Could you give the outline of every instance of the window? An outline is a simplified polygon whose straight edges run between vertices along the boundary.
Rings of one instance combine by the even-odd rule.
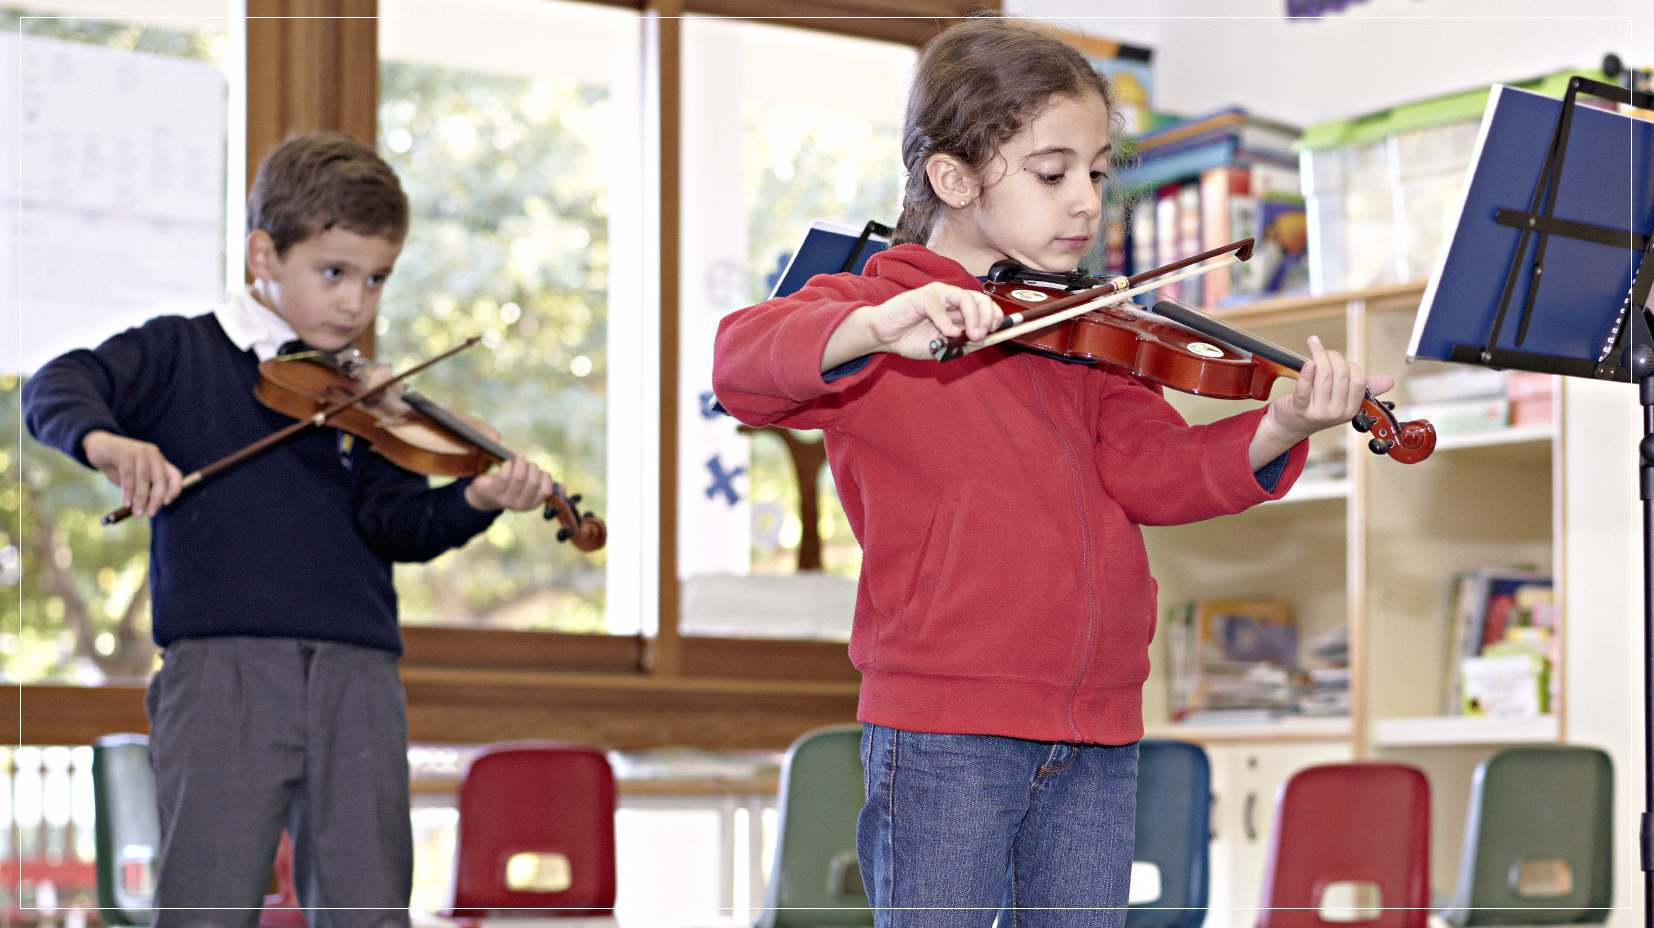
[[[226,216],[225,190],[243,186],[239,171],[228,171],[230,139],[240,139],[230,8],[223,0],[177,0],[166,18],[133,19],[117,0],[43,1],[29,9],[1,9],[0,56],[20,130],[0,139],[0,157],[21,184],[0,202],[0,316],[22,337],[0,362],[1,419],[18,434],[19,392],[28,373],[65,349],[92,346],[113,332],[162,312],[204,313],[223,297],[228,236],[239,262],[240,215]],[[0,606],[0,656],[9,681],[89,683],[145,679],[155,660],[148,627],[147,527],[141,519],[102,529],[97,519],[120,502],[104,478],[25,436],[21,447],[0,452],[5,484],[0,489],[0,585],[12,592]]]
[[[606,438],[615,381],[607,350],[616,299],[636,314],[638,133],[639,29],[635,13],[549,0],[383,0],[380,5],[379,150],[402,178],[412,206],[411,230],[380,309],[378,359],[399,370],[474,335],[483,344],[419,376],[421,392],[489,423],[507,447],[524,452],[582,499],[579,507],[609,518]],[[555,540],[559,524],[518,513],[496,521],[484,537],[424,565],[397,565],[397,586],[405,623],[574,632],[636,632],[637,615],[611,615],[606,608],[605,551],[585,554]],[[636,381],[621,389],[620,403],[637,404]]]
[[[719,319],[729,311],[763,300],[813,218],[826,218],[859,228],[871,219],[893,226],[901,203],[900,119],[915,50],[907,46],[774,25],[693,17],[684,20],[683,116],[684,196],[679,494],[679,573],[685,584],[681,626],[684,634],[847,639],[860,554],[824,466],[804,489],[795,475],[794,456],[820,466],[820,433],[788,433],[774,428],[753,435],[710,407],[711,346]],[[799,574],[800,490],[819,495],[820,570]]]

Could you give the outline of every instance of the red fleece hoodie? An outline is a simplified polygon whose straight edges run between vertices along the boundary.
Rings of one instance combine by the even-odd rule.
[[[828,458],[846,515],[864,554],[849,654],[862,675],[858,718],[896,729],[1119,745],[1142,737],[1141,695],[1158,608],[1139,525],[1185,524],[1239,511],[1284,494],[1303,467],[1306,444],[1295,446],[1273,493],[1262,490],[1248,463],[1248,447],[1264,410],[1256,409],[1204,426],[1188,426],[1153,386],[1116,368],[1068,363],[1021,349],[992,347],[944,364],[879,352],[856,372],[825,382],[819,368],[830,333],[854,310],[937,280],[973,290],[982,285],[959,264],[916,245],[901,245],[873,257],[862,275],[817,276],[795,294],[732,313],[719,324],[713,378],[718,400],[742,423],[824,430]]]

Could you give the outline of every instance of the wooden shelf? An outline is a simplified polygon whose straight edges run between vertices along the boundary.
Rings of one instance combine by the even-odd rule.
[[[1271,722],[1252,724],[1174,724],[1151,725],[1146,727],[1145,737],[1165,738],[1204,744],[1259,742],[1333,742],[1349,740],[1351,734],[1350,719],[1343,716],[1328,717],[1286,718]]]
[[[1519,426],[1438,438],[1436,451],[1442,451],[1528,443],[1549,442],[1553,439],[1553,424],[1547,423],[1538,425]]]
[[[1277,505],[1331,499],[1347,499],[1350,494],[1350,480],[1345,479],[1326,479],[1304,480],[1294,485],[1282,499],[1268,502],[1261,505]]]
[[[1373,744],[1377,747],[1482,745],[1538,743],[1556,743],[1559,735],[1559,725],[1555,714],[1533,718],[1520,719],[1453,716],[1376,719],[1373,728]]]

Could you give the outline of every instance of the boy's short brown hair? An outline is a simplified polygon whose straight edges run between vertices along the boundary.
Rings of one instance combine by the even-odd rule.
[[[271,235],[278,257],[292,246],[337,226],[361,235],[377,235],[400,243],[408,230],[409,204],[393,169],[370,148],[346,132],[321,132],[290,138],[261,162],[247,201],[247,231],[262,230]]]

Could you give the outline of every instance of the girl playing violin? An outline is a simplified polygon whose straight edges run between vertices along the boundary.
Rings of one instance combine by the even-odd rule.
[[[1314,339],[1292,394],[1210,425],[1188,426],[1150,383],[1113,368],[1070,363],[1007,345],[985,348],[944,365],[931,358],[932,341],[961,334],[980,342],[1003,318],[978,281],[1001,258],[1047,273],[1073,270],[1096,236],[1118,115],[1105,80],[1075,51],[1053,37],[991,17],[950,27],[927,48],[917,68],[904,126],[905,197],[893,247],[870,260],[863,275],[820,275],[796,293],[733,313],[721,322],[713,384],[720,403],[746,424],[822,430],[840,498],[864,553],[850,653],[860,671],[866,799],[857,831],[863,879],[880,926],[990,925],[1003,907],[1006,925],[1121,925],[1132,856],[1137,742],[1142,735],[1141,694],[1158,610],[1140,527],[1197,522],[1282,497],[1302,469],[1309,434],[1351,420],[1368,388],[1388,390],[1391,378],[1372,378]]]

